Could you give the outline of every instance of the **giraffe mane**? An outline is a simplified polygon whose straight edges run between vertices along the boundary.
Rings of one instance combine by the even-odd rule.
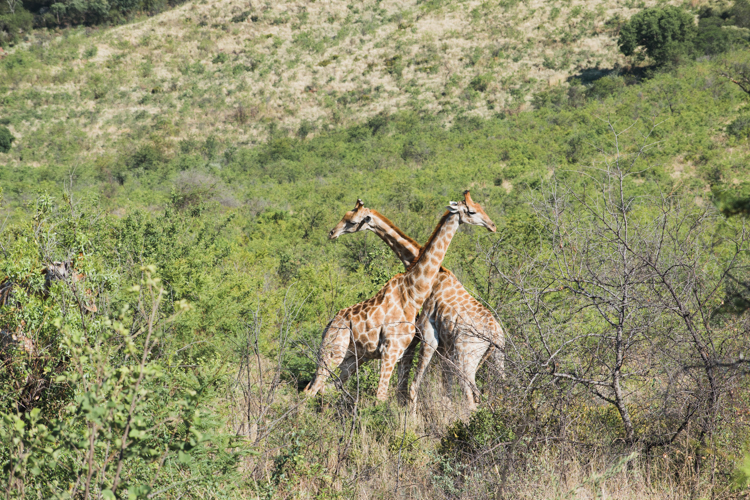
[[[446,211],[433,231],[433,232],[427,241],[424,246],[422,246],[418,255],[406,270],[406,274],[422,259],[426,248],[428,248],[436,236],[439,231],[445,223],[447,219],[451,214],[450,210],[446,210]]]
[[[411,243],[415,245],[420,248],[420,253],[422,246],[418,242],[406,234],[397,226],[390,220],[382,214],[374,209],[369,210],[384,221],[383,222],[387,224],[392,229],[402,237]]]
[[[406,272],[418,261],[423,252],[424,247],[415,240],[406,234],[388,218],[376,210],[372,209],[368,209],[374,214],[382,219],[385,224],[386,224],[398,234],[420,249],[419,252],[407,269]],[[453,273],[441,265],[440,268],[441,272],[446,272],[451,274]],[[431,237],[432,238],[437,230],[436,228]]]

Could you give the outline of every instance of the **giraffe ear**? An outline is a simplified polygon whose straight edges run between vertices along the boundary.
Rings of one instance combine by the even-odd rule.
[[[450,211],[452,213],[457,213],[459,210],[459,205],[458,203],[454,201],[450,201],[448,206],[446,207],[448,211]]]
[[[473,203],[473,201],[471,198],[470,194],[470,190],[465,190],[463,194],[464,194],[465,200],[468,203]]]

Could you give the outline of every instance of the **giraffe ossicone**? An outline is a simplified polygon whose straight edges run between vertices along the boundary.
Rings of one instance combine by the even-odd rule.
[[[430,294],[441,267],[442,261],[453,237],[461,223],[483,226],[494,233],[496,226],[478,204],[474,204],[466,191],[465,201],[450,205],[421,251],[412,259],[406,272],[395,276],[372,298],[339,311],[324,330],[315,377],[304,390],[307,395],[313,396],[322,388],[330,374],[337,368],[341,367],[340,379],[342,383],[367,359],[382,359],[377,395],[378,400],[386,400],[389,380],[396,363],[400,360],[416,334],[415,321],[418,312]],[[349,222],[355,226],[368,223],[364,215]],[[335,239],[335,228],[328,235]],[[358,200],[358,207],[363,207],[362,202]]]

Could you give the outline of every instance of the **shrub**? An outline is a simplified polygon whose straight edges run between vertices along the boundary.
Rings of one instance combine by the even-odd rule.
[[[543,90],[533,95],[531,101],[534,108],[539,109],[546,107],[560,107],[567,103],[567,88],[559,85],[560,86],[553,87],[547,90]]]
[[[8,128],[4,126],[0,126],[0,152],[8,153],[11,147],[11,144],[15,139]]]
[[[587,94],[591,97],[598,99],[603,99],[615,94],[620,90],[625,87],[625,82],[623,78],[618,76],[609,75],[595,81],[589,89]]]
[[[429,159],[433,154],[433,152],[427,143],[421,140],[409,139],[404,145],[402,152],[402,158],[406,161],[414,161],[420,164]]]
[[[88,322],[49,306],[61,338],[57,340],[65,349],[67,359],[48,375],[48,393],[60,387],[68,388],[68,404],[56,412],[37,407],[24,413],[0,407],[0,455],[4,465],[3,486],[14,497],[60,498],[55,494],[68,489],[71,497],[144,498],[155,488],[164,491],[173,485],[168,471],[179,470],[192,476],[190,480],[220,488],[237,479],[235,472],[240,459],[248,448],[240,441],[212,430],[221,426],[212,413],[204,395],[211,392],[205,383],[169,370],[169,362],[158,350],[178,316],[190,309],[184,301],[175,306],[162,306],[166,295],[160,279],[154,276],[156,266],[143,266],[145,278],[134,288],[147,300],[150,313],[143,328],[138,324],[139,318],[122,313],[121,317]],[[67,300],[74,298],[66,283],[62,283],[51,293],[67,295]],[[143,337],[127,335],[131,324],[145,329]],[[7,387],[5,383],[3,399],[7,399]],[[45,314],[43,321],[53,326]],[[165,309],[176,311],[169,316]],[[99,450],[111,450],[103,455]]]
[[[719,18],[712,17],[707,19],[700,19],[699,26],[694,42],[694,48],[696,55],[713,55],[725,52],[730,48],[733,38],[728,30],[722,29],[722,24]]]
[[[153,170],[164,160],[161,153],[153,144],[145,144],[136,150],[129,159],[128,165],[131,170],[139,169],[148,170]]]
[[[468,423],[459,420],[449,427],[438,448],[439,453],[444,456],[454,456],[462,454],[471,454],[491,444],[498,442],[507,442],[515,439],[515,433],[508,425],[510,417],[502,412],[493,412],[486,408],[482,408],[475,412],[470,418]]]
[[[212,62],[215,64],[219,64],[227,62],[229,58],[228,54],[224,53],[218,53],[215,57]]]
[[[485,92],[491,83],[491,79],[490,75],[477,75],[470,81],[469,86],[474,90],[480,92]]]
[[[746,28],[750,28],[750,1],[746,0],[736,0],[733,6],[730,11],[729,11],[733,18],[735,25]]]
[[[735,137],[739,139],[746,138],[750,135],[750,115],[742,115],[737,118],[732,122],[728,125],[726,130],[728,134]]]
[[[725,25],[730,24],[732,11],[720,11],[706,7],[699,12],[699,20],[697,33],[694,42],[694,50],[696,55],[715,55],[728,51],[734,46],[743,42],[745,37],[739,30],[723,29]]]
[[[17,7],[15,13],[0,15],[0,47],[15,43],[21,30],[24,32],[31,30],[33,18],[32,14],[22,8]]]
[[[658,65],[662,65],[679,58],[679,56],[691,51],[696,29],[693,17],[690,13],[681,8],[670,6],[663,8],[656,7],[645,9],[633,16],[630,21],[621,28],[618,44],[622,53],[627,56],[633,55],[638,47],[643,47],[646,54]]]

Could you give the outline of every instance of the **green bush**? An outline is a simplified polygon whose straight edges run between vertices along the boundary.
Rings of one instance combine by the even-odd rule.
[[[729,12],[731,14],[734,24],[740,27],[746,28],[750,28],[750,1],[746,0],[736,0],[733,6]]]
[[[81,24],[88,25],[123,22],[137,12],[146,12],[154,14],[183,3],[185,0],[78,0],[72,1],[42,0],[23,3],[33,11],[23,18],[28,24],[28,29],[31,29],[32,21],[39,27],[46,27]],[[3,22],[0,18],[0,27]],[[16,13],[20,10],[17,6]]]
[[[692,50],[692,43],[696,33],[696,28],[693,15],[679,7],[669,6],[663,8],[659,7],[647,8],[636,14],[621,28],[618,44],[622,53],[627,56],[633,56],[639,47],[643,48],[646,54],[658,65],[673,62],[681,56],[688,53]]]
[[[615,75],[608,75],[597,80],[596,80],[588,90],[588,96],[598,99],[603,99],[615,94],[625,87],[625,82],[623,78]]]
[[[11,145],[15,138],[7,127],[3,126],[0,126],[0,152],[6,153],[10,151]]]
[[[485,92],[489,86],[492,80],[490,75],[483,74],[485,75],[477,75],[470,81],[469,86],[473,89],[478,92]]]
[[[143,169],[144,170],[155,170],[164,160],[162,153],[153,144],[145,144],[137,149],[130,157],[128,161],[128,165],[131,170]]]
[[[47,385],[77,388],[75,398],[55,415],[35,407],[23,414],[0,410],[0,458],[4,464],[3,481],[7,490],[45,498],[67,498],[60,493],[67,490],[75,497],[90,492],[104,498],[145,498],[155,488],[173,488],[169,469],[176,469],[192,476],[193,480],[208,485],[221,484],[232,476],[244,451],[242,442],[213,430],[219,427],[205,404],[206,386],[199,379],[170,372],[168,359],[155,353],[155,347],[164,339],[164,325],[173,322],[177,315],[162,317],[160,304],[165,295],[160,280],[154,276],[155,266],[143,267],[145,279],[130,290],[149,302],[151,312],[141,338],[129,337],[128,330],[134,315],[125,306],[117,319],[104,318],[90,324],[73,316],[65,317],[59,309],[54,311],[66,356],[64,367],[58,369]],[[182,313],[188,309],[186,303],[182,302]]]
[[[737,468],[734,475],[734,480],[735,486],[739,489],[746,489],[750,484],[750,452],[744,456],[741,464]]]
[[[694,51],[696,56],[705,55],[716,55],[746,44],[746,34],[739,30],[726,28],[724,27],[742,21],[736,18],[731,18],[732,10],[719,11],[705,6],[699,13],[699,20],[697,33],[694,42]]]
[[[224,53],[218,53],[214,58],[211,63],[217,64],[221,64],[226,62],[230,59],[229,58],[228,54]]]
[[[568,101],[568,89],[563,86],[558,86],[549,90],[540,92],[532,97],[532,104],[536,109],[540,109],[546,107],[558,108],[564,106]]]
[[[17,6],[14,13],[8,13],[0,15],[0,47],[11,45],[17,41],[21,32],[27,32],[32,29],[33,21],[33,15],[19,6]]]
[[[728,134],[735,137],[739,139],[747,138],[750,134],[750,115],[741,115],[733,121],[728,125],[726,130]]]
[[[509,425],[510,417],[502,412],[494,412],[487,408],[481,408],[472,415],[467,423],[459,420],[449,427],[441,441],[437,452],[444,456],[453,456],[470,455],[486,447],[499,442],[508,442],[515,439],[515,433]]]

